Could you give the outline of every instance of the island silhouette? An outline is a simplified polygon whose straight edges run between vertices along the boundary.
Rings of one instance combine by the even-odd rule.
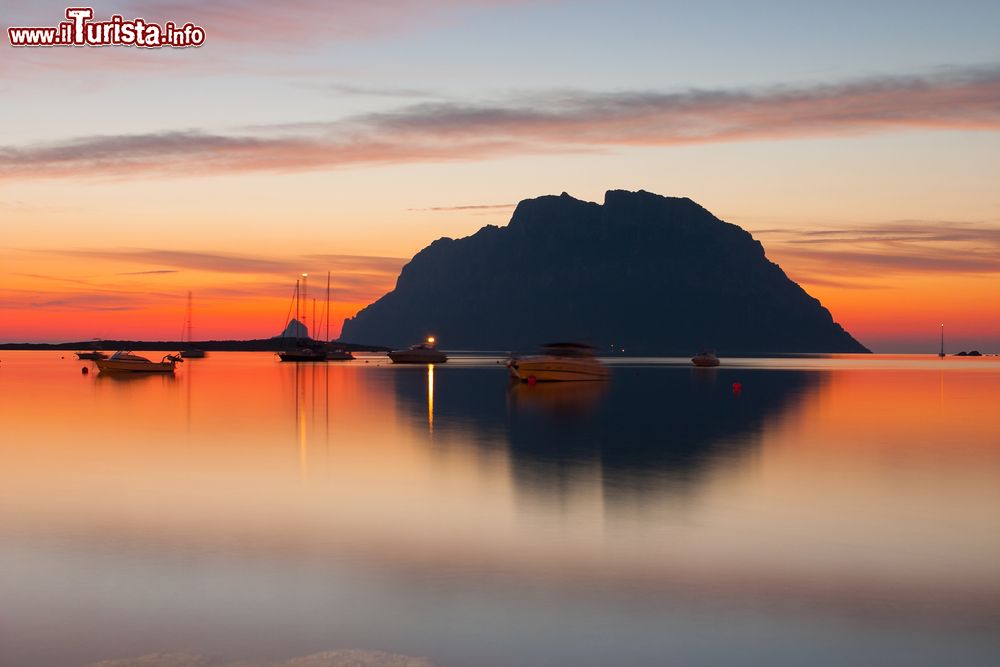
[[[397,346],[417,341],[432,333],[447,349],[527,350],[550,340],[586,341],[601,350],[641,354],[689,354],[710,346],[723,354],[831,352],[870,352],[832,319],[831,313],[766,257],[763,246],[742,228],[723,221],[689,198],[666,197],[643,191],[608,190],[603,204],[578,200],[565,193],[520,201],[507,227],[488,226],[463,239],[440,238],[421,250],[402,269],[394,289],[344,322],[341,339]]]

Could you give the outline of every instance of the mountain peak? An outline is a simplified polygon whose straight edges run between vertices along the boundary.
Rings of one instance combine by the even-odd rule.
[[[419,252],[402,270],[395,289],[344,322],[342,338],[400,345],[420,339],[433,330],[444,345],[452,348],[526,350],[546,340],[581,340],[607,350],[613,345],[636,353],[689,354],[707,345],[725,353],[804,352],[865,352],[865,348],[834,322],[829,312],[766,258],[761,244],[742,228],[723,221],[689,198],[667,197],[644,191],[608,190],[602,204],[579,200],[565,193],[521,200],[506,227],[487,226],[465,239],[439,239]]]

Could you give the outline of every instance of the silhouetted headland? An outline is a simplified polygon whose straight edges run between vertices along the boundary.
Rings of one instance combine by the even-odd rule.
[[[193,345],[205,351],[280,351],[296,345],[296,338],[274,338],[243,340],[171,341],[106,340],[59,343],[12,343],[0,344],[0,349],[23,350],[90,350],[95,349],[108,351],[123,349],[135,351],[144,351],[179,350]],[[337,343],[335,347],[354,352],[388,352],[389,348],[382,346],[358,344],[343,344]],[[313,341],[318,345],[322,345],[324,341]],[[300,339],[299,344],[304,344]]]
[[[582,340],[604,349],[639,354],[689,354],[710,345],[725,354],[869,351],[834,321],[829,311],[765,257],[763,246],[741,227],[722,221],[690,199],[665,197],[646,192],[608,191],[603,205],[579,200],[565,194],[521,201],[506,227],[486,226],[468,238],[441,238],[417,253],[401,271],[394,289],[344,322],[342,340],[368,340],[395,347],[433,333],[449,349],[525,350],[550,340]]]

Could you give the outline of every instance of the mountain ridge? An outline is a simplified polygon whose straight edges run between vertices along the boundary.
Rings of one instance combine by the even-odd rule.
[[[602,204],[577,199],[565,193],[521,200],[506,227],[487,225],[466,238],[439,238],[418,252],[402,269],[393,290],[344,321],[341,340],[368,340],[399,346],[433,334],[447,348],[525,350],[552,339],[584,340],[599,348],[646,354],[689,353],[707,345],[727,354],[781,352],[869,352],[834,321],[829,312],[766,257],[763,246],[741,227],[721,220],[687,197],[666,197],[643,191],[609,190]]]

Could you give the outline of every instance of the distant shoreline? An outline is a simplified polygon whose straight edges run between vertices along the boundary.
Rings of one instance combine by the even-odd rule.
[[[59,343],[0,343],[0,350],[61,350],[88,351],[92,350],[113,351],[125,349],[136,351],[181,350],[188,348],[196,348],[207,351],[280,351],[298,346],[295,339],[271,338],[251,340],[219,340],[184,342],[180,341],[151,341],[117,340],[82,341]],[[354,352],[388,352],[391,348],[383,346],[347,343],[332,341],[333,346]],[[316,344],[323,341],[311,341]]]

